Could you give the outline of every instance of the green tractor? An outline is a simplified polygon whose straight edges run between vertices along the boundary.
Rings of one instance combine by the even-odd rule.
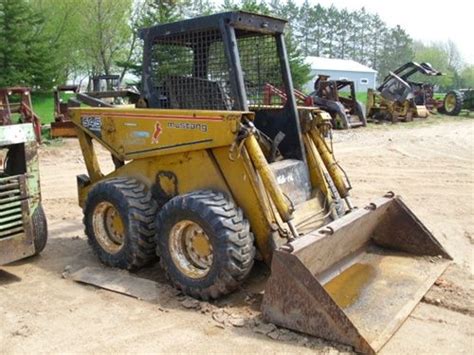
[[[444,98],[442,106],[440,112],[452,116],[456,116],[460,114],[461,110],[465,110],[474,111],[474,89],[462,89],[460,90],[454,90],[447,93]]]
[[[0,125],[0,253],[0,266],[5,264],[38,254],[44,249],[47,241],[47,221],[41,203],[37,146],[34,128],[32,123]]]

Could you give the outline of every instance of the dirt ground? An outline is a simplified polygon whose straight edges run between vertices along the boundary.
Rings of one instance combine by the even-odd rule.
[[[76,140],[41,148],[41,179],[44,204],[49,223],[50,237],[49,243],[42,256],[0,267],[0,353],[46,352],[141,353],[145,352],[242,353],[328,353],[351,352],[350,348],[287,331],[262,322],[258,311],[267,270],[263,265],[257,265],[249,280],[239,292],[212,304],[192,300],[176,293],[167,284],[158,265],[141,271],[139,275],[159,281],[160,298],[155,302],[147,302],[77,283],[62,277],[65,270],[70,272],[87,265],[100,266],[87,244],[81,221],[82,215],[76,201],[76,175],[86,171]],[[436,283],[398,331],[382,350],[383,354],[415,353],[474,354],[473,258],[474,212],[474,119],[444,120],[437,118],[426,122],[381,126],[335,133],[335,149],[338,158],[352,180],[354,201],[362,206],[372,198],[391,190],[401,195],[409,205],[453,256],[455,262]],[[108,158],[104,151],[100,158]]]

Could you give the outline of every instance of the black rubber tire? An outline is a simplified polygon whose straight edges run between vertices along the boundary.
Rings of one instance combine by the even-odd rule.
[[[35,210],[32,215],[32,225],[35,251],[34,255],[39,255],[44,249],[47,243],[48,235],[47,221],[45,215],[44,210],[41,204],[39,204]]]
[[[340,129],[342,130],[349,129],[349,124],[346,117],[342,114],[338,112],[336,112],[332,120],[333,128],[338,130]]]
[[[136,270],[156,260],[154,237],[155,233],[154,220],[157,208],[150,192],[144,184],[135,179],[129,178],[114,178],[97,183],[88,194],[83,210],[85,230],[89,243],[103,264],[132,271]],[[111,253],[104,249],[96,239],[92,223],[92,218],[95,207],[102,201],[110,202],[117,210],[124,224],[124,246],[117,253]]]
[[[443,101],[443,110],[445,114],[452,116],[457,116],[461,112],[464,98],[462,93],[456,90],[454,90],[447,93]],[[447,110],[445,105],[446,101],[446,99],[448,95],[454,95],[456,99],[455,107],[450,111]]]
[[[361,118],[361,122],[363,127],[366,127],[367,125],[367,120],[365,106],[360,101],[356,101],[356,109],[358,113]]]
[[[160,263],[170,281],[182,292],[193,297],[206,300],[218,298],[235,290],[244,280],[252,268],[254,261],[255,253],[254,238],[250,230],[249,222],[244,218],[242,210],[236,206],[232,200],[222,193],[208,190],[204,190],[174,197],[163,206],[156,219],[157,239],[157,253],[160,258]],[[201,278],[191,278],[185,275],[175,264],[170,253],[169,242],[170,231],[175,224],[184,219],[197,223],[207,234],[213,249],[213,262],[207,274]]]

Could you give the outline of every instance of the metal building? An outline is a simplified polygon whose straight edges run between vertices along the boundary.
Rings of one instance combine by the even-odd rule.
[[[314,88],[314,83],[319,74],[329,75],[331,80],[342,80],[344,79],[354,81],[356,92],[366,92],[368,88],[375,88],[377,71],[367,66],[361,64],[352,60],[327,58],[321,57],[307,56],[305,61],[311,68],[310,81],[304,85],[304,90],[307,92],[312,92]]]

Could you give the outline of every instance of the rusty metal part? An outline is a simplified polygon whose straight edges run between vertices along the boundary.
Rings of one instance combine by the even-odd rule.
[[[371,205],[375,208],[356,210],[322,228],[295,240],[284,249],[275,251],[272,261],[271,276],[267,283],[262,308],[264,317],[275,324],[305,333],[348,344],[363,353],[372,354],[380,350],[387,341],[403,322],[426,292],[446,268],[451,258],[435,238],[399,198],[380,198]]]
[[[345,80],[329,80],[329,76],[325,75],[319,75],[314,85],[315,90],[311,95],[316,106],[330,113],[333,128],[338,129],[345,129],[366,126],[367,122],[361,103],[357,101],[356,96],[355,85],[353,81]]]
[[[31,89],[26,87],[5,87],[0,89],[0,126],[6,125],[10,125],[18,123],[32,123],[37,141],[41,144],[41,122],[40,118],[33,110],[31,98]],[[19,114],[20,116],[19,122],[13,122],[12,118],[12,114]]]
[[[51,137],[55,138],[58,137],[76,137],[74,125],[71,121],[71,118],[69,110],[70,107],[78,107],[80,104],[73,100],[66,100],[60,96],[62,93],[77,94],[79,91],[79,85],[62,85],[55,88],[53,92],[54,104],[54,115],[55,121],[51,123]]]
[[[72,122],[73,121],[57,121],[51,123],[51,136],[52,138],[63,137],[75,137],[77,136],[75,126]]]
[[[125,242],[125,228],[121,217],[114,205],[107,201],[103,201],[96,206],[93,213],[93,219],[92,217],[94,233],[99,244],[110,254],[116,254],[121,250]]]
[[[36,252],[34,244],[35,234],[33,227],[32,217],[39,205],[40,201],[39,171],[38,167],[37,146],[32,123],[0,126],[0,158],[5,162],[0,168],[0,266],[32,255]]]
[[[169,244],[170,254],[176,266],[182,273],[191,278],[195,279],[199,279],[207,275],[211,268],[213,261],[213,248],[208,236],[202,228],[195,222],[188,220],[182,220],[174,225],[170,232],[169,239]]]
[[[24,175],[19,175],[2,178],[0,178],[0,265],[5,264],[34,254],[33,234],[30,216],[30,209],[28,203],[26,189],[26,183]]]
[[[424,63],[408,62],[387,75],[381,85],[375,90],[369,89],[367,95],[367,106],[366,104],[367,117],[375,121],[380,121],[385,120],[394,123],[401,121],[411,121],[415,118],[425,118],[429,116],[429,111],[435,107],[440,107],[442,104],[433,98],[433,88],[430,84],[415,82],[408,79],[417,73],[430,77],[444,75],[435,69],[428,63]]]

